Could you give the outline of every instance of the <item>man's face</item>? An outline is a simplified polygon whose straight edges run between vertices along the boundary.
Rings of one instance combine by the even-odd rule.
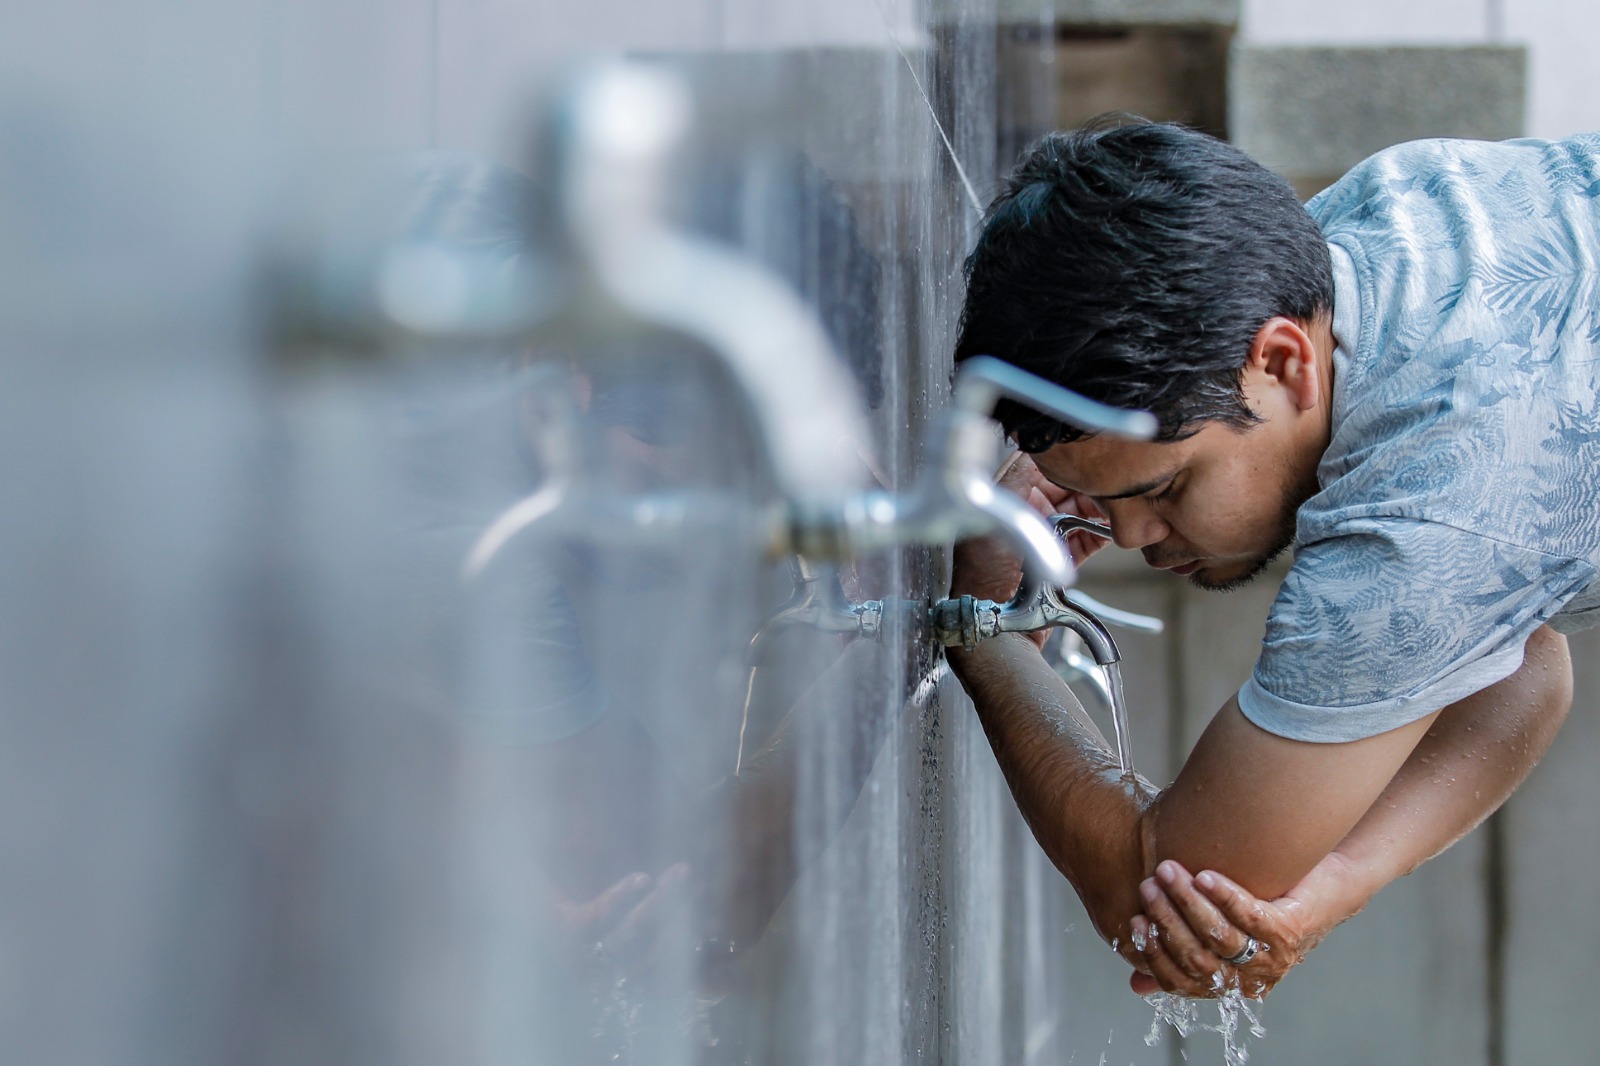
[[[1315,459],[1307,460],[1270,421],[1242,431],[1213,421],[1185,440],[1166,443],[1135,442],[1099,436],[1056,446],[1033,457],[1038,470],[1051,482],[1093,498],[1107,514],[1117,546],[1141,550],[1150,565],[1185,576],[1197,587],[1227,591],[1246,583],[1293,542],[1296,510],[1317,491]]]

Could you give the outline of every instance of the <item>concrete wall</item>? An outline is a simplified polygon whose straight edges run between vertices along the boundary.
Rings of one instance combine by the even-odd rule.
[[[832,697],[803,707],[776,668],[755,686],[753,746],[800,706],[783,805],[763,824],[731,775],[743,741],[749,636],[788,590],[737,520],[679,537],[602,590],[603,545],[578,562],[534,538],[532,569],[561,571],[556,604],[530,596],[548,629],[577,632],[606,702],[596,723],[547,742],[516,735],[524,699],[492,723],[453,684],[523,630],[500,621],[471,632],[453,615],[463,554],[416,549],[440,524],[474,533],[538,484],[539,408],[562,402],[573,419],[590,401],[506,372],[542,349],[525,335],[494,352],[370,338],[352,352],[337,329],[301,331],[326,359],[287,365],[275,279],[300,294],[375,288],[373,265],[334,259],[347,222],[383,198],[358,180],[370,162],[392,179],[429,148],[523,163],[531,136],[530,87],[581,52],[628,49],[672,56],[697,85],[708,141],[731,149],[743,199],[714,184],[682,190],[682,210],[728,208],[744,251],[783,260],[824,318],[850,318],[882,359],[872,464],[889,485],[907,485],[919,465],[922,426],[946,401],[962,260],[977,218],[930,113],[979,188],[992,188],[997,162],[997,27],[991,4],[964,0],[936,27],[909,3],[550,3],[246,0],[202,13],[71,4],[8,18],[0,43],[0,275],[25,294],[28,340],[6,344],[0,465],[17,498],[0,506],[0,651],[5,699],[0,702],[0,1023],[15,1061],[62,1063],[823,1063],[1088,1061],[1107,1046],[1107,1010],[1117,1013],[1117,1059],[1166,1062],[1137,1039],[1149,1018],[1022,828],[976,721],[949,681],[904,698],[937,664],[896,644]],[[683,372],[700,408],[677,422],[722,462],[718,490],[749,493],[753,452],[716,383]],[[765,894],[777,914],[742,938],[736,971],[702,999],[702,976],[734,953],[698,919],[741,907]],[[943,594],[939,550],[874,561],[881,595]],[[617,427],[578,446],[598,493],[648,473],[613,450]],[[817,635],[784,665],[797,692],[842,657],[838,640]],[[447,192],[445,208],[504,209],[493,243],[521,236],[515,202],[475,203],[476,186]],[[437,521],[429,493],[495,503]],[[629,332],[633,362],[670,357],[674,344]],[[585,364],[592,350],[568,334],[555,365]],[[648,899],[613,905],[634,872],[651,885]],[[798,850],[797,877],[765,883]],[[537,639],[508,660],[538,659]]]
[[[1559,137],[1600,128],[1600,71],[1589,57],[1596,15],[1593,5],[1577,0],[1424,0],[1399,5],[1378,0],[1356,0],[1330,5],[1309,0],[1243,0],[1240,22],[1242,38],[1259,45],[1369,46],[1432,45],[1444,44],[1519,45],[1527,47],[1529,73],[1526,130],[1532,136]]]
[[[1268,46],[1241,41],[1234,49],[1230,70],[1228,130],[1231,138],[1255,158],[1287,176],[1306,198],[1335,180],[1356,162],[1389,145],[1426,137],[1453,137],[1500,140],[1523,135],[1526,54],[1522,48],[1478,45],[1366,47]]]

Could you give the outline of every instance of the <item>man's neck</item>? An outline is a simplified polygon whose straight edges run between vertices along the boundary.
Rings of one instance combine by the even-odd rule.
[[[1334,352],[1337,346],[1332,327],[1332,316],[1331,311],[1313,322],[1307,332],[1315,345],[1318,379],[1320,383],[1318,409],[1321,426],[1322,443],[1319,452],[1324,451],[1331,439],[1335,381]]]

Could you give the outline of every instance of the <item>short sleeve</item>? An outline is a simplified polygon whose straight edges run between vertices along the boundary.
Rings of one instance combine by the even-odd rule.
[[[1440,523],[1408,518],[1368,517],[1343,522],[1338,533],[1301,548],[1272,608],[1255,673],[1238,695],[1242,713],[1261,728],[1287,738],[1315,742],[1346,742],[1400,727],[1506,678],[1520,666],[1526,638],[1592,580],[1595,569],[1583,560],[1553,556]]]

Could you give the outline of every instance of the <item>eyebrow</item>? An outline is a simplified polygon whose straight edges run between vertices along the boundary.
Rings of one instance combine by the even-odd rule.
[[[1173,470],[1122,492],[1092,496],[1092,498],[1103,500],[1117,500],[1130,498],[1146,494],[1172,481],[1178,474],[1179,470]]]

